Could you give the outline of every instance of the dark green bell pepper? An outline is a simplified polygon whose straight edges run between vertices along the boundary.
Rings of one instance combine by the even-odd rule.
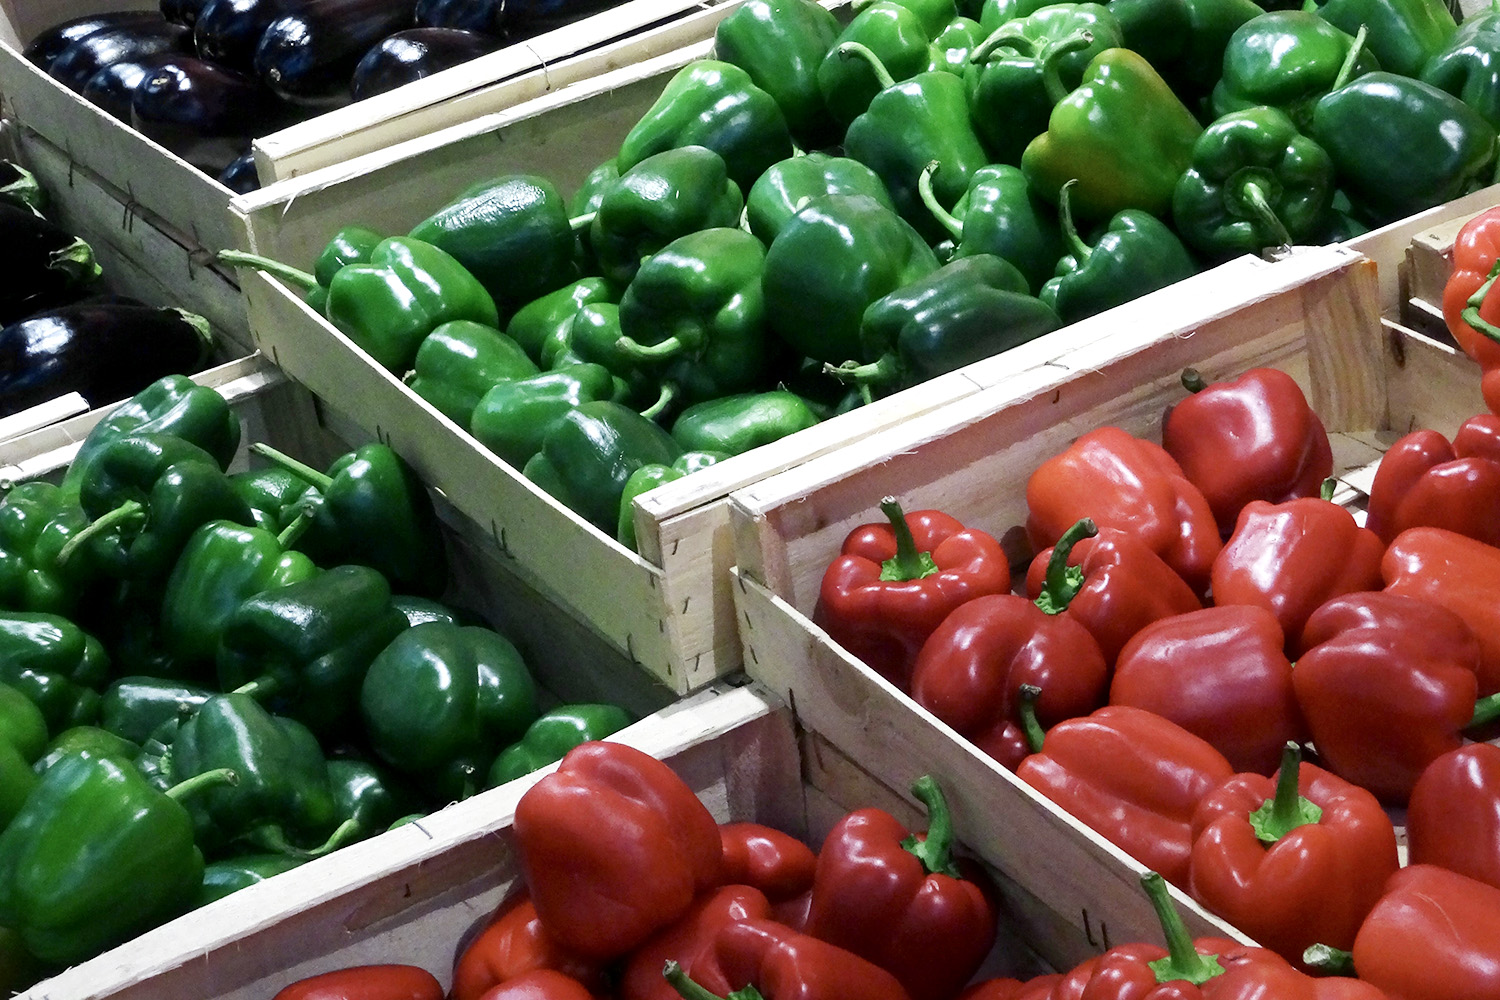
[[[779,389],[766,392],[731,395],[698,403],[685,409],[672,424],[671,435],[687,452],[720,452],[733,456],[771,442],[819,423],[820,419],[804,399],[789,391]]]
[[[623,138],[616,160],[622,176],[651,156],[686,146],[704,146],[716,152],[725,162],[728,176],[744,192],[767,166],[792,154],[792,143],[785,117],[773,96],[755,84],[746,70],[722,60],[700,59],[689,63],[674,75],[650,109]],[[596,253],[600,247],[591,233]]]
[[[406,594],[392,595],[391,603],[403,616],[410,627],[432,621],[439,621],[451,624],[466,625],[479,624],[478,619],[472,614],[424,597]]]
[[[98,717],[100,698],[97,690],[108,678],[110,659],[102,643],[66,618],[44,613],[0,612],[0,684],[10,685],[36,705],[46,721],[49,732],[58,732],[72,726],[90,724]]]
[[[232,487],[249,508],[255,526],[276,533],[282,531],[299,512],[295,508],[296,501],[306,490],[307,483],[287,470],[274,466],[232,474],[229,478]]]
[[[1044,6],[1050,5],[1048,0],[983,0],[980,6],[979,21],[986,34],[992,33],[1007,21],[1028,16]]]
[[[1183,58],[1192,37],[1191,13],[1189,0],[1108,0],[1106,7],[1119,25],[1123,46],[1138,52],[1172,83],[1169,67],[1175,67]],[[1258,8],[1248,16],[1259,12]],[[1191,101],[1184,101],[1192,107]]]
[[[141,752],[140,745],[97,726],[75,726],[61,732],[47,745],[45,753],[33,762],[33,771],[40,776],[65,756],[80,753],[111,759],[125,767],[132,766]]]
[[[768,246],[792,218],[813,199],[827,195],[867,195],[893,211],[894,207],[884,181],[867,166],[854,159],[815,151],[805,155],[788,158],[770,166],[752,186],[746,200],[746,214],[750,231]]]
[[[234,856],[205,864],[202,880],[194,908],[202,906],[303,864],[307,859],[283,854],[266,853]]]
[[[675,481],[729,457],[728,453],[712,451],[688,451],[669,464],[651,463],[637,468],[627,480],[621,496],[616,540],[632,551],[639,551],[635,522],[633,499],[666,483]]]
[[[869,108],[870,103],[883,87],[871,64],[839,54],[839,48],[846,43],[859,43],[872,51],[892,79],[903,80],[927,71],[931,58],[930,46],[932,38],[919,15],[897,3],[882,0],[861,9],[839,34],[818,68],[817,81],[826,106],[837,122],[846,127]]]
[[[1147,45],[1138,50],[1156,67],[1182,101],[1206,122],[1218,116],[1210,108],[1211,94],[1223,73],[1227,48],[1234,33],[1247,23],[1264,13],[1265,7],[1252,0],[1183,0],[1187,22],[1187,38],[1175,56],[1151,58],[1152,46]],[[1165,21],[1170,31],[1176,23],[1177,11],[1168,10]],[[1122,27],[1131,19],[1127,6],[1121,12]],[[1121,0],[1112,0],[1111,7]],[[1127,39],[1132,35],[1127,27]],[[1134,36],[1139,39],[1139,29]]]
[[[1056,208],[1042,201],[1033,191],[1019,167],[998,163],[975,172],[967,191],[949,213],[931,193],[930,165],[921,178],[920,189],[926,207],[957,242],[955,257],[991,254],[1005,259],[1024,275],[1028,291],[1034,294],[1053,276],[1057,260],[1064,255],[1064,243]]]
[[[948,24],[929,46],[929,60],[927,72],[943,71],[963,78],[968,68],[972,54],[984,39],[985,33],[981,25],[975,20],[959,16]]]
[[[1219,262],[1244,253],[1258,254],[1268,247],[1308,243],[1320,232],[1333,195],[1334,165],[1325,150],[1301,134],[1288,116],[1272,107],[1261,107],[1228,114],[1210,125],[1196,143],[1192,164],[1178,182],[1173,201],[1173,224],[1186,243],[1210,262]]]
[[[49,731],[46,720],[38,706],[20,690],[6,683],[0,683],[0,743],[8,743],[15,747],[28,764],[40,757],[47,748]]]
[[[341,844],[351,843],[385,831],[400,818],[421,809],[424,803],[414,790],[385,769],[371,762],[348,757],[329,759],[328,770],[339,820],[337,836]]]
[[[106,730],[137,744],[144,744],[157,729],[174,718],[184,717],[203,704],[213,693],[207,688],[170,679],[145,676],[125,676],[112,682],[102,696],[98,724]]]
[[[817,70],[841,29],[833,14],[815,0],[748,0],[717,25],[714,38],[714,57],[744,69],[753,82],[773,97],[784,115],[791,136],[803,146],[819,146],[838,136],[817,84]]]
[[[0,830],[4,829],[20,811],[39,780],[31,762],[17,746],[5,740],[0,740]]]
[[[487,787],[497,787],[560,760],[573,748],[585,742],[603,739],[628,726],[633,720],[623,709],[611,704],[579,703],[561,705],[541,715],[528,728],[520,740],[508,747],[497,757],[489,770]]]
[[[1441,0],[1307,0],[1304,9],[1314,11],[1331,24],[1352,35],[1364,27],[1367,31],[1366,45],[1384,71],[1411,77],[1419,76],[1428,62],[1448,45],[1459,28],[1453,14]]]
[[[647,413],[652,416],[671,402],[677,388],[664,385],[648,364],[629,352],[622,344],[621,310],[618,304],[607,302],[586,304],[576,313],[570,326],[560,341],[547,345],[548,368],[557,369],[580,364],[597,364],[607,369],[614,378],[615,393],[609,397],[633,407],[652,407]]]
[[[1308,128],[1315,103],[1333,88],[1347,57],[1355,48],[1355,37],[1309,11],[1283,10],[1263,13],[1239,27],[1230,38],[1224,51],[1222,76],[1212,92],[1212,106],[1215,119],[1233,111],[1268,105],[1288,114],[1301,130]],[[1378,61],[1362,43],[1352,73],[1356,75],[1380,69]]]
[[[34,481],[14,486],[0,503],[0,607],[27,611],[66,614],[73,611],[84,591],[90,574],[98,569],[92,563],[59,563],[59,554],[73,537],[87,526],[89,519],[79,503],[77,493],[46,482]]]
[[[762,286],[770,329],[799,354],[837,364],[859,355],[859,326],[865,307],[894,289],[937,269],[938,259],[919,233],[909,223],[875,199],[864,195],[829,195],[811,200],[780,232],[767,251]]]
[[[1070,324],[1195,274],[1197,266],[1177,236],[1155,216],[1141,210],[1125,210],[1115,214],[1092,246],[1081,239],[1071,219],[1068,185],[1063,188],[1061,208],[1064,235],[1074,251],[1059,262],[1056,276],[1043,287],[1040,298],[1055,309],[1064,324]]]
[[[1491,9],[1468,17],[1459,25],[1444,47],[1428,60],[1418,74],[1421,80],[1457,97],[1480,114],[1493,126],[1500,128],[1500,43],[1500,11],[1492,4]]]
[[[590,276],[580,280],[530,302],[517,311],[505,328],[506,336],[520,345],[530,359],[542,368],[552,367],[544,359],[549,344],[561,345],[578,311],[585,305],[600,302],[617,302],[622,290],[612,282],[600,276]]]
[[[424,338],[415,356],[413,370],[406,378],[407,386],[462,428],[467,428],[474,408],[489,389],[503,381],[539,374],[539,369],[519,344],[499,330],[470,321],[460,320],[440,325]]]
[[[476,408],[469,427],[473,436],[503,460],[518,470],[540,451],[546,435],[566,413],[583,403],[614,398],[617,382],[609,370],[598,364],[574,364],[529,378],[503,383],[490,390]]]
[[[877,2],[892,2],[907,9],[917,16],[927,37],[936,39],[948,25],[960,15],[955,0],[854,0],[853,7],[856,14]]]

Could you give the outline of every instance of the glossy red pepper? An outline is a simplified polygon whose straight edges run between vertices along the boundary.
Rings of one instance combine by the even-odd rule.
[[[1200,489],[1210,505],[1222,533],[1230,533],[1243,506],[1254,500],[1278,503],[1301,497],[1318,497],[1322,483],[1332,472],[1332,451],[1325,428],[1295,380],[1278,369],[1253,368],[1234,380],[1208,384],[1191,368],[1183,373],[1183,385],[1193,394],[1173,407],[1163,423],[1162,446],[1180,465],[1186,478]]]
[[[751,986],[763,1000],[911,1000],[893,974],[847,950],[771,921],[751,920],[726,925],[715,940],[715,956],[726,977],[740,989]],[[691,1000],[714,1000],[717,995],[697,987],[673,964],[667,965],[667,976],[682,996]]]
[[[1500,344],[1476,330],[1462,314],[1470,305],[1470,300],[1488,281],[1500,255],[1500,206],[1480,213],[1466,223],[1455,236],[1452,254],[1452,270],[1444,288],[1442,306],[1445,323],[1461,349],[1485,370],[1500,369]],[[1475,306],[1480,317],[1492,324],[1500,323],[1500,296],[1485,295]]]
[[[750,822],[720,824],[720,834],[723,851],[723,878],[726,883],[752,886],[763,892],[772,903],[783,902],[803,894],[812,888],[816,863],[815,853],[803,842],[769,826]]]
[[[606,982],[603,966],[567,951],[546,932],[529,897],[524,897],[505,904],[494,920],[463,950],[455,965],[450,1000],[477,1000],[494,986],[533,970],[551,968],[579,981],[594,992],[603,992]]]
[[[1054,973],[1040,976],[1024,981],[1011,978],[999,978],[986,980],[969,987],[960,995],[959,1000],[1048,1000],[1054,987],[1064,978],[1062,974]]]
[[[1434,864],[1500,888],[1500,747],[1485,743],[1472,743],[1447,752],[1427,766],[1413,788],[1406,811],[1407,858],[1411,864]]]
[[[1027,532],[1035,551],[1055,544],[1067,529],[1083,518],[1092,519],[1099,528],[1116,528],[1135,535],[1172,567],[1195,591],[1202,592],[1208,585],[1211,565],[1222,544],[1212,510],[1200,490],[1185,478],[1180,465],[1159,445],[1133,436],[1116,427],[1103,427],[1083,435],[1063,452],[1045,461],[1029,478],[1026,491],[1028,510]]]
[[[493,987],[481,996],[481,1000],[593,1000],[593,995],[577,980],[551,969],[540,969],[527,972]]]
[[[527,888],[545,929],[561,946],[586,957],[604,960],[618,958],[682,916],[699,892],[720,885],[722,847],[716,821],[687,785],[666,764],[624,744],[592,740],[570,750],[556,768],[525,792],[515,808],[514,829]]]
[[[1444,529],[1420,527],[1401,532],[1388,547],[1381,563],[1386,592],[1419,598],[1454,612],[1469,626],[1480,645],[1481,655],[1477,670],[1479,695],[1484,696],[1500,691],[1500,549]]]
[[[1303,635],[1304,652],[1292,674],[1296,694],[1320,757],[1335,774],[1368,790],[1387,803],[1404,804],[1422,771],[1436,758],[1462,744],[1462,730],[1485,715],[1476,705],[1479,647],[1471,630],[1453,613],[1422,600],[1385,592],[1362,592],[1332,599],[1311,616]]]
[[[806,933],[848,950],[891,972],[914,1000],[948,1000],[969,981],[993,945],[997,926],[991,888],[979,870],[961,867],[952,854],[954,830],[945,798],[932,776],[922,776],[911,789],[928,810],[928,831],[914,835],[885,810],[870,806],[845,815],[828,834],[820,849]]]
[[[1212,593],[1215,605],[1259,605],[1272,613],[1283,630],[1289,653],[1296,654],[1307,618],[1326,600],[1347,593],[1381,588],[1380,564],[1386,545],[1374,533],[1359,525],[1348,510],[1322,497],[1294,499],[1280,504],[1251,501],[1242,510],[1229,539],[1213,564]]]
[[[1465,420],[1452,442],[1433,430],[1417,430],[1399,438],[1381,458],[1370,492],[1366,525],[1387,544],[1408,528],[1422,526],[1445,528],[1491,545],[1500,545],[1500,416],[1485,413]]]
[[[1194,815],[1190,891],[1209,909],[1294,964],[1300,964],[1304,950],[1315,942],[1350,948],[1363,919],[1380,896],[1386,880],[1398,867],[1397,840],[1391,821],[1374,795],[1312,764],[1301,762],[1297,744],[1289,744],[1275,777],[1239,773],[1204,797]]]
[[[1030,749],[1024,731],[1022,688],[1029,685],[1040,690],[1031,708],[1043,727],[1090,712],[1104,703],[1109,669],[1091,633],[1072,616],[1048,614],[1035,602],[1014,594],[978,597],[952,612],[923,644],[912,673],[911,694],[915,701],[1005,766],[1013,769]]]
[[[1235,773],[1226,759],[1207,742],[1154,713],[1126,706],[1107,706],[1086,717],[1065,721],[1048,732],[1042,751],[1025,759],[1016,771],[1018,777],[1144,865],[1184,888],[1188,885],[1192,816],[1201,798]]]
[[[678,993],[661,973],[667,960],[676,961],[693,980],[712,992],[725,995],[737,986],[728,981],[715,953],[715,942],[721,930],[729,924],[754,919],[771,919],[771,905],[760,891],[749,886],[730,884],[702,896],[684,916],[630,954],[620,978],[617,993],[618,1000],[676,1000]]]
[[[380,964],[351,967],[308,977],[286,986],[275,995],[273,1000],[443,1000],[444,993],[440,982],[430,973],[419,967],[401,964]]]
[[[941,511],[921,510],[905,516],[893,497],[880,501],[890,523],[861,525],[845,538],[840,554],[825,571],[813,618],[838,644],[904,689],[917,654],[924,641],[952,610],[981,595],[1006,593],[1010,588],[1010,566],[997,540],[979,529],[969,529]]]
[[[1105,527],[1092,536],[1082,538],[1065,551],[1066,565],[1051,566],[1053,555],[1061,546],[1045,549],[1032,560],[1026,577],[1027,595],[1036,600],[1047,594],[1043,609],[1071,618],[1083,625],[1095,639],[1107,664],[1112,667],[1125,643],[1144,626],[1158,620],[1201,608],[1203,604],[1177,573],[1137,537],[1119,529]]]

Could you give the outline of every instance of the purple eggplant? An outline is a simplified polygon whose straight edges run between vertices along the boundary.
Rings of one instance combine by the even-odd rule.
[[[238,194],[244,194],[259,189],[260,183],[253,156],[253,150],[247,149],[220,172],[216,179],[221,184]]]
[[[387,36],[412,25],[412,0],[319,0],[296,13],[285,14],[270,23],[260,41],[254,60],[255,72],[276,93],[287,102],[324,109],[350,102],[350,80],[362,56]]]
[[[158,12],[140,10],[110,12],[74,18],[45,29],[33,38],[23,49],[24,57],[45,72],[62,52],[74,42],[102,31],[127,26],[158,22],[163,19]]]
[[[504,43],[493,36],[453,28],[412,28],[390,35],[367,52],[356,67],[351,80],[351,95],[356,101],[388,91],[465,62],[494,50]]]
[[[8,323],[38,309],[80,297],[101,272],[91,248],[86,241],[28,208],[7,202],[0,202],[0,230],[6,237],[0,244],[0,272],[7,276],[0,283],[0,323]]]
[[[620,0],[418,0],[415,12],[416,22],[422,26],[459,28],[509,37],[513,40],[531,36],[566,24],[616,4]]]
[[[124,60],[110,64],[97,72],[82,89],[81,94],[85,99],[126,124],[131,122],[131,106],[134,90],[147,75],[177,56],[171,53],[162,53],[139,60]]]
[[[207,0],[160,0],[159,7],[163,16],[169,20],[190,27],[194,26]]]
[[[299,116],[298,111],[281,101],[253,77],[232,72],[200,59],[184,56],[166,62],[152,70],[133,91],[130,125],[193,165],[215,176],[220,173],[247,148],[251,139],[289,125]]]
[[[252,72],[256,49],[266,29],[278,16],[288,12],[288,0],[207,0],[194,27],[194,38],[198,54],[204,58],[247,73]]]
[[[116,62],[141,60],[151,56],[170,52],[189,53],[193,47],[191,29],[166,21],[155,13],[155,20],[140,24],[108,29],[88,35],[70,44],[50,65],[48,74],[75,92],[80,92],[101,69]]]

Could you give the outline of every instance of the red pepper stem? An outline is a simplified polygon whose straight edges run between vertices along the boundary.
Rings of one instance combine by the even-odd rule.
[[[672,382],[666,382],[661,385],[659,395],[656,401],[640,412],[642,416],[653,420],[666,411],[678,394],[678,390],[676,384]]]
[[[1075,226],[1071,210],[1069,189],[1078,182],[1076,178],[1071,178],[1063,184],[1059,192],[1060,222],[1065,241],[1071,248],[1080,266],[1092,255],[1093,249],[1081,239]]]
[[[1059,614],[1066,610],[1083,585],[1084,575],[1080,567],[1069,567],[1068,562],[1075,545],[1084,539],[1097,536],[1097,525],[1092,519],[1083,518],[1064,532],[1055,545],[1047,567],[1043,590],[1035,602],[1040,609],[1050,615]]]
[[[320,285],[316,277],[311,273],[269,258],[240,251],[230,250],[221,250],[216,257],[220,262],[238,267],[250,267],[264,272],[305,292],[315,289]]]
[[[1301,826],[1318,823],[1322,816],[1322,808],[1299,794],[1301,747],[1294,741],[1288,741],[1284,749],[1274,797],[1265,801],[1261,806],[1249,814],[1249,822],[1258,839],[1265,844],[1272,844]]]
[[[1337,479],[1333,477],[1328,477],[1322,483],[1320,487],[1320,499],[1327,501],[1331,501],[1336,491],[1338,483]]]
[[[934,218],[955,240],[961,241],[964,229],[963,222],[946,209],[938,200],[932,185],[932,176],[940,167],[939,161],[933,160],[925,166],[918,178],[918,190],[923,203]]]
[[[895,85],[895,80],[878,55],[866,45],[858,42],[843,42],[834,50],[841,59],[856,57],[861,58],[868,63],[882,91]]]
[[[928,829],[924,839],[913,835],[903,840],[902,847],[921,860],[928,874],[942,874],[955,878],[961,877],[951,855],[953,839],[952,817],[944,795],[935,778],[924,774],[913,783],[911,791],[926,807],[928,815]]]
[[[1180,378],[1182,386],[1190,393],[1197,393],[1207,389],[1208,383],[1197,369],[1189,367],[1184,369]]]
[[[1040,753],[1044,748],[1045,733],[1036,714],[1035,704],[1042,694],[1042,689],[1038,686],[1030,684],[1023,684],[1019,686],[1020,702],[1018,710],[1021,718],[1022,730],[1031,753]]]
[[[312,485],[322,492],[326,492],[333,483],[332,477],[301,462],[263,442],[257,442],[249,445],[249,450],[266,458],[274,464]]]
[[[1493,340],[1500,341],[1500,328],[1481,317],[1481,309],[1484,302],[1500,274],[1500,259],[1497,259],[1491,269],[1487,279],[1470,297],[1461,313],[1461,319],[1475,330]]]
[[[1495,693],[1477,700],[1474,713],[1470,721],[1465,728],[1477,727],[1500,719],[1500,693]]]
[[[899,380],[901,372],[899,357],[893,353],[887,353],[874,362],[863,364],[851,361],[840,365],[825,363],[823,372],[845,383],[853,383],[858,386],[890,384]]]
[[[1331,975],[1351,977],[1355,975],[1352,952],[1321,944],[1313,944],[1305,949],[1302,958],[1305,965],[1311,968]]]
[[[1249,211],[1258,229],[1270,236],[1270,246],[1286,247],[1291,245],[1291,237],[1284,224],[1271,205],[1263,181],[1250,175],[1242,181],[1236,195],[1241,205]]]
[[[181,782],[165,790],[166,795],[177,802],[203,790],[224,785],[237,785],[239,781],[238,773],[228,768],[219,768],[200,773]]]
[[[673,335],[655,344],[643,345],[627,335],[621,335],[616,342],[616,347],[623,353],[638,361],[661,362],[669,360],[682,353],[686,346],[678,336]]]
[[[1367,29],[1365,25],[1361,24],[1330,91],[1337,91],[1346,85],[1352,77],[1356,65],[1362,56],[1367,34]]]
[[[907,581],[933,575],[937,570],[930,553],[919,551],[901,507],[894,497],[888,496],[881,499],[880,508],[890,521],[894,532],[897,549],[895,556],[882,564],[883,570],[880,579],[890,581]]]
[[[1194,948],[1191,936],[1172,902],[1165,879],[1157,872],[1146,872],[1140,880],[1151,901],[1163,929],[1169,954],[1167,958],[1147,963],[1155,974],[1159,984],[1177,980],[1183,980],[1198,985],[1227,971],[1216,956],[1202,955]]]
[[[569,220],[570,229],[575,233],[590,226],[593,222],[597,215],[597,211],[587,213],[574,217]]]
[[[142,514],[144,507],[139,501],[129,500],[103,515],[75,534],[66,542],[58,552],[56,560],[59,565],[65,567],[75,552],[93,539],[125,522]]]

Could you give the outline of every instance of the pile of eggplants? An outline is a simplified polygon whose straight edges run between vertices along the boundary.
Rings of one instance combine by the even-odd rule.
[[[24,56],[58,81],[237,191],[251,190],[258,184],[249,153],[252,140],[324,111],[392,89],[612,5],[621,0],[160,0],[160,11],[118,11],[73,19],[46,29],[25,47]]]

